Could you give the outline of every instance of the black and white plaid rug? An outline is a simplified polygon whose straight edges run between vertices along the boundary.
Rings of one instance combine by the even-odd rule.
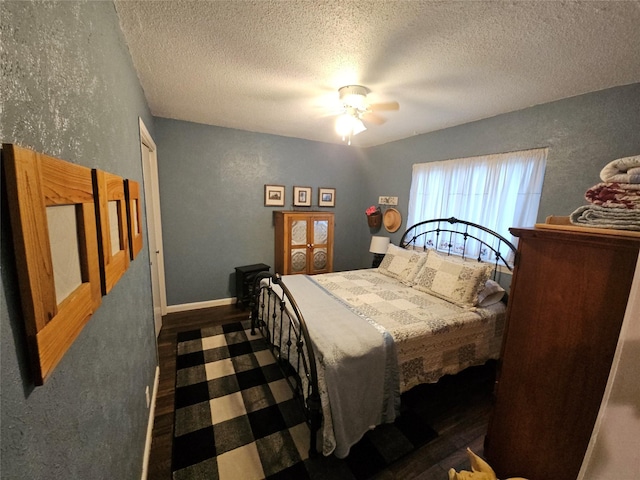
[[[221,480],[284,479],[363,479],[371,477],[399,458],[438,436],[418,414],[405,409],[395,423],[381,426],[367,433],[345,460],[319,455],[309,458],[309,431],[302,412],[274,358],[260,335],[251,336],[249,321],[178,333],[178,351],[176,365],[175,415],[172,466],[174,480],[193,479]]]

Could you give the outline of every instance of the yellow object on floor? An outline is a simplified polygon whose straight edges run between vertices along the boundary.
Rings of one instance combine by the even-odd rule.
[[[467,447],[467,451],[470,460],[472,471],[463,471],[457,472],[452,468],[448,471],[449,480],[498,480],[494,471],[484,460],[475,454]],[[514,477],[504,480],[527,480],[521,477]]]

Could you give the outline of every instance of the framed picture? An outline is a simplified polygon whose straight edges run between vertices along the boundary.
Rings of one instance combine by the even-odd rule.
[[[264,206],[285,206],[285,187],[280,185],[265,185],[265,191]]]
[[[323,207],[335,207],[335,188],[327,188],[321,187],[318,191],[318,206]]]
[[[311,206],[311,202],[312,188],[310,187],[302,187],[294,186],[293,191],[294,200],[293,205],[296,206]]]

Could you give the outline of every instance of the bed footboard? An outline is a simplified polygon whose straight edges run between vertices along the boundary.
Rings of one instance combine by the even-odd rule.
[[[293,297],[279,275],[261,271],[255,279],[251,318],[251,334],[255,335],[258,329],[266,340],[293,393],[295,399],[299,401],[310,429],[310,456],[317,454],[316,439],[322,420],[321,404],[318,383],[315,356],[306,324]]]

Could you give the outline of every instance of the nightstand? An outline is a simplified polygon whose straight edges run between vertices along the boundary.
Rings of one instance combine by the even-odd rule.
[[[239,308],[244,308],[250,305],[251,297],[253,293],[253,286],[256,275],[261,272],[268,272],[271,266],[260,263],[245,266],[235,267],[236,275],[236,293],[237,299],[236,306]]]

